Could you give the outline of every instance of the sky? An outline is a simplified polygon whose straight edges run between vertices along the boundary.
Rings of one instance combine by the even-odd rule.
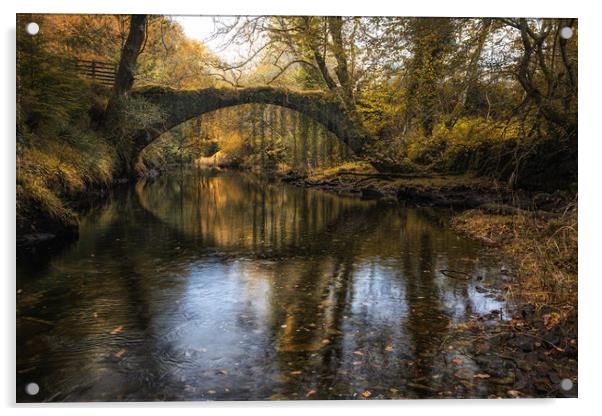
[[[221,39],[210,39],[215,28],[212,16],[190,15],[185,16],[169,16],[175,21],[179,23],[182,27],[186,36],[199,41],[208,47],[218,56],[228,63],[233,64],[242,60],[245,55],[245,51],[239,46],[235,45],[231,45],[225,50],[221,49]]]

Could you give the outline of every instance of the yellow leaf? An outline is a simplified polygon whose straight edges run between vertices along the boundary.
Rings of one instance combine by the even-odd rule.
[[[123,325],[121,325],[113,329],[110,333],[112,335],[113,335],[117,334],[123,330]]]

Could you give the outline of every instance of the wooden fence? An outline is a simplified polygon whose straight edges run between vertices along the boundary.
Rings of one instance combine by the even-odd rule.
[[[75,69],[84,77],[93,81],[94,82],[109,86],[113,86],[116,76],[116,65],[112,63],[90,60],[78,60],[74,62]]]

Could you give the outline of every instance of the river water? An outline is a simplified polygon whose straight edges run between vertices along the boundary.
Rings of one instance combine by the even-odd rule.
[[[470,316],[508,308],[501,300],[480,290],[479,283],[499,274],[500,263],[477,243],[461,237],[447,227],[449,212],[425,208],[409,208],[296,187],[238,172],[208,173],[188,171],[171,174],[117,193],[82,217],[79,241],[57,253],[20,253],[17,268],[17,401],[106,401],[403,398],[437,397],[437,382],[447,363],[444,341],[454,323],[465,322]],[[468,281],[446,277],[440,270],[455,270],[474,277]],[[41,389],[36,396],[26,395],[24,385],[35,381]]]

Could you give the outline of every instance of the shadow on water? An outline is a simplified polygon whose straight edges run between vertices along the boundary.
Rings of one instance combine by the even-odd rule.
[[[476,283],[447,279],[438,270],[453,269],[480,276],[492,275],[498,264],[475,243],[461,238],[445,226],[446,213],[430,209],[409,209],[271,182],[249,174],[233,172],[211,174],[193,171],[181,175],[165,176],[115,196],[83,217],[79,241],[39,263],[18,263],[17,360],[18,401],[165,400],[355,398],[368,393],[373,397],[435,397],[442,387],[436,381],[443,365],[441,348],[450,323],[462,321],[472,313],[504,308],[504,304],[475,290]],[[22,387],[33,380],[41,386],[40,394],[29,398]]]

